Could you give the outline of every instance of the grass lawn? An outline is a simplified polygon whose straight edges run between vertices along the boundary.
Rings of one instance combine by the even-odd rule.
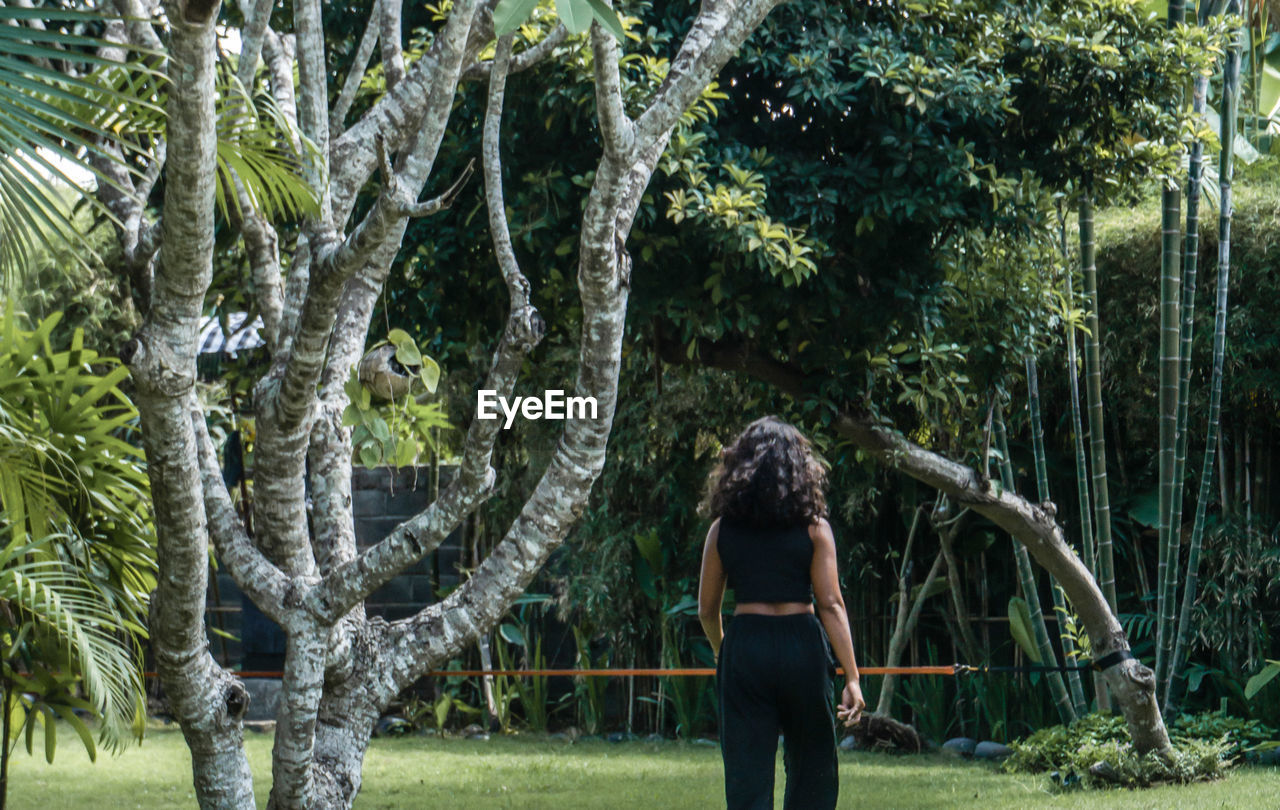
[[[363,790],[355,805],[363,810],[398,808],[571,810],[696,809],[723,807],[718,748],[677,743],[561,742],[521,737],[483,741],[419,738],[374,740],[366,759]],[[1219,783],[1136,791],[1079,792],[1057,795],[1046,792],[1043,778],[1003,775],[987,765],[934,756],[901,757],[841,753],[842,808],[908,809],[979,808],[990,810],[1033,808],[1120,808],[1185,809],[1274,807],[1280,790],[1280,769],[1241,768]],[[149,731],[146,741],[117,758],[104,754],[92,765],[69,729],[65,729],[54,765],[46,765],[42,757],[28,757],[20,745],[11,765],[9,807],[13,810],[112,810],[128,808],[194,808],[190,779],[190,761],[181,734],[174,730]],[[246,742],[254,774],[268,774],[271,737],[250,733]],[[260,807],[266,803],[266,779],[257,784]],[[779,762],[777,806],[781,806],[781,766]]]

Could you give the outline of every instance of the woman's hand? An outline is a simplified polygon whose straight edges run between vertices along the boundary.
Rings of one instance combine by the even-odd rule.
[[[841,702],[838,708],[837,717],[844,722],[845,727],[851,727],[857,723],[861,716],[865,703],[858,681],[847,681],[842,694]]]

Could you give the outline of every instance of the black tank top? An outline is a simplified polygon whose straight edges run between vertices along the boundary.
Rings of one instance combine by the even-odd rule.
[[[734,589],[736,602],[811,602],[813,598],[810,570],[813,552],[808,525],[785,527],[759,527],[733,523],[721,518],[717,539],[717,550],[727,577],[728,587]]]

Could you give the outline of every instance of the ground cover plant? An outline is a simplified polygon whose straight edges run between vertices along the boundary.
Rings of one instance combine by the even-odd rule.
[[[1013,754],[1002,765],[1009,773],[1049,773],[1055,784],[1062,787],[1093,786],[1147,787],[1154,784],[1181,784],[1219,779],[1244,758],[1247,749],[1273,739],[1275,731],[1259,722],[1232,717],[1224,712],[1179,715],[1168,725],[1174,753],[1166,758],[1139,755],[1133,750],[1121,719],[1113,715],[1089,714],[1070,724],[1041,728],[1025,739],[1012,743]]]

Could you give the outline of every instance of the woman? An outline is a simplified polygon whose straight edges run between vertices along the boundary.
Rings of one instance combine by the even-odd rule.
[[[822,810],[835,807],[838,793],[835,724],[831,703],[832,651],[847,675],[838,714],[848,727],[857,721],[864,706],[845,606],[839,587],[834,538],[826,518],[825,475],[806,438],[794,427],[772,416],[752,422],[721,454],[720,462],[710,477],[706,508],[713,521],[705,542],[699,590],[699,618],[717,659],[717,691],[728,810],[772,808],[777,737],[783,734],[786,775],[785,810]],[[722,631],[722,600],[727,586],[735,590],[736,606],[727,634]]]

